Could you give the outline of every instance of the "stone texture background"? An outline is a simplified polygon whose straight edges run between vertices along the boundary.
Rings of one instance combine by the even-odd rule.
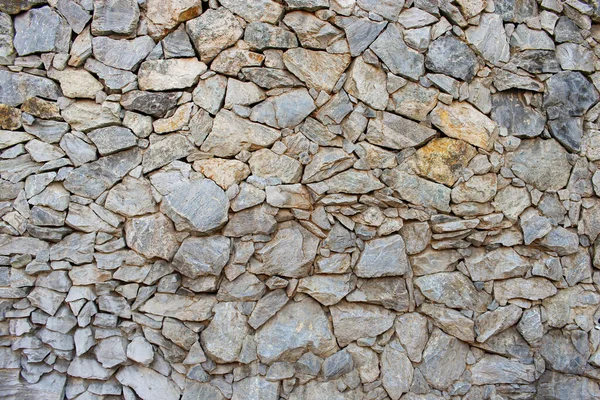
[[[0,397],[4,399],[289,400],[352,399],[600,399],[600,271],[600,163],[599,97],[600,13],[597,2],[581,0],[107,0],[0,0]]]

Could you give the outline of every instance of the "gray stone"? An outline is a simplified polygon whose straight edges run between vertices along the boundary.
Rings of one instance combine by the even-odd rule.
[[[210,9],[197,18],[193,19],[186,23],[186,28],[192,42],[196,50],[200,55],[201,62],[208,62],[214,59],[221,51],[234,44],[242,35],[244,31],[240,23],[228,9],[224,8],[219,8],[215,10]]]
[[[123,363],[127,360],[126,350],[127,346],[127,340],[120,337],[110,337],[99,342],[94,348],[94,353],[97,359],[102,365],[105,368],[111,368]]]
[[[349,17],[345,18],[341,17],[336,22],[338,26],[340,26],[344,29],[352,57],[356,57],[360,55],[368,48],[383,30],[386,26],[388,22],[380,22],[372,21],[366,18]]]
[[[167,260],[171,260],[175,254],[179,245],[175,238],[172,222],[161,213],[157,213],[134,218],[128,220],[125,225],[125,233],[127,244],[129,247],[149,258],[157,257]]]
[[[230,253],[230,239],[220,236],[209,236],[207,237],[190,237],[184,240],[175,255],[172,264],[175,269],[184,275],[193,278],[206,275],[220,275],[223,268],[228,262]]]
[[[163,39],[161,43],[165,58],[191,57],[195,57],[195,52],[184,26],[180,25],[178,29],[172,32]]]
[[[40,97],[51,100],[56,100],[60,94],[60,90],[57,84],[52,81],[52,80],[37,76],[24,73],[16,73],[0,70],[0,103],[10,106],[19,106],[28,99],[32,97]]]
[[[505,279],[513,277],[524,276],[530,267],[530,263],[511,248],[507,247],[502,247],[494,250],[488,251],[483,248],[479,248],[473,249],[472,254],[465,258],[465,263],[473,281],[485,281]]]
[[[476,329],[478,333],[477,342],[482,343],[486,341],[492,336],[502,332],[514,325],[521,317],[522,313],[522,309],[512,304],[505,307],[500,307],[492,311],[485,312],[477,318],[477,325]]]
[[[108,127],[96,129],[88,133],[88,136],[96,146],[101,155],[108,155],[128,148],[133,147],[137,144],[137,139],[130,129],[122,127]]]
[[[535,381],[536,377],[536,370],[534,365],[527,365],[520,362],[496,355],[486,355],[471,368],[472,378],[472,383],[478,385],[501,384],[527,384]]]
[[[241,237],[252,234],[263,234],[268,235],[274,232],[277,227],[277,222],[273,215],[271,215],[265,207],[257,206],[243,210],[232,215],[228,223],[223,231],[223,235],[231,237]]]
[[[248,323],[252,328],[257,329],[261,326],[277,313],[289,300],[287,295],[283,289],[277,289],[263,296],[257,303],[249,317]]]
[[[450,249],[444,250],[440,250],[426,249],[426,250],[416,255],[410,256],[410,264],[415,276],[427,275],[440,272],[451,272],[455,270],[455,264],[462,259],[462,255],[455,250]]]
[[[561,117],[550,121],[549,124],[550,132],[554,138],[558,140],[562,145],[572,152],[579,152],[581,149],[581,145],[583,133],[583,123],[582,119],[578,117],[574,118],[565,117]]]
[[[157,93],[134,90],[123,95],[121,103],[126,110],[135,111],[158,117],[162,116],[168,110],[175,107],[180,94],[178,93]]]
[[[302,184],[295,184],[289,185],[266,186],[266,200],[269,205],[279,208],[289,208],[310,210],[312,207],[311,199],[309,191]]]
[[[332,380],[337,378],[353,370],[354,365],[352,357],[350,353],[344,349],[330,356],[325,359],[322,365],[323,378],[326,380]]]
[[[280,275],[290,277],[300,277],[308,275],[311,263],[315,256],[319,242],[319,239],[296,222],[291,221],[289,222],[280,224],[279,228],[274,237],[259,250],[254,254],[260,263],[256,265],[251,264],[249,270],[254,273],[272,275]]]
[[[371,172],[359,171],[354,169],[350,169],[333,176],[324,181],[323,182],[327,185],[328,193],[338,193],[361,194],[370,192],[376,190],[382,189],[384,186]]]
[[[443,272],[419,277],[414,280],[415,284],[424,296],[430,300],[438,303],[442,303],[451,308],[473,310],[481,312],[485,311],[491,297],[484,292],[478,292],[470,280],[468,280],[461,272]]]
[[[399,194],[401,198],[411,203],[428,207],[432,207],[438,210],[447,212],[451,209],[449,205],[450,201],[451,189],[441,184],[435,183],[408,173],[397,168],[390,170],[386,170],[382,176],[382,181]]]
[[[58,243],[53,245],[50,250],[50,261],[56,261],[65,260],[78,265],[92,262],[94,249],[95,239],[96,234],[94,233],[83,234],[77,233],[73,233],[67,236],[66,236]]]
[[[370,143],[392,149],[399,150],[410,147],[416,147],[425,143],[435,136],[436,132],[432,129],[408,119],[400,117],[392,113],[384,112],[378,112],[375,118],[369,120],[366,139]]]
[[[82,101],[76,101],[64,110],[63,109],[62,115],[65,120],[72,128],[83,132],[87,132],[94,129],[114,125],[120,123],[118,108],[114,107],[114,104],[98,104],[90,100],[84,100]]]
[[[265,292],[265,287],[264,283],[254,275],[245,271],[244,273],[231,281],[224,281],[221,285],[217,294],[217,301],[255,301],[260,299]]]
[[[83,357],[75,357],[69,365],[67,372],[69,376],[87,379],[108,380],[114,373],[114,369],[107,369],[101,366],[102,365],[93,358]]]
[[[331,92],[341,75],[346,69],[350,62],[350,57],[345,54],[330,54],[326,52],[309,50],[301,48],[294,48],[285,52],[283,56],[283,61],[287,69],[302,81],[310,88]],[[318,69],[323,69],[320,73]]]
[[[157,206],[152,194],[152,189],[148,181],[141,179],[136,179],[132,177],[126,176],[123,181],[112,188],[107,195],[104,206],[109,210],[128,217],[133,217],[157,211]]]
[[[248,377],[237,382],[233,386],[233,392],[231,400],[249,400],[253,399],[276,400],[279,398],[279,382],[271,382],[259,376],[254,376],[252,377]]]
[[[525,24],[519,24],[511,37],[510,41],[510,45],[520,50],[555,50],[555,45],[549,35],[545,32],[541,30],[536,30],[528,28]]]
[[[359,281],[359,287],[346,296],[346,300],[350,302],[362,302],[376,304],[400,312],[404,312],[408,311],[410,302],[409,295],[406,285],[405,280],[400,278],[377,278]]]
[[[218,74],[203,80],[201,80],[193,92],[194,103],[212,114],[216,114],[223,105],[223,101],[225,96],[227,85],[227,78]]]
[[[543,115],[531,107],[527,106],[523,97],[517,93],[504,92],[492,95],[492,109],[491,118],[498,124],[507,128],[509,134],[521,137],[532,137],[540,135],[543,131],[546,119]]]
[[[73,0],[59,0],[57,6],[57,11],[65,18],[72,29],[76,34],[80,34],[84,29],[89,21],[92,17],[91,16],[86,9],[85,9],[78,3]]]
[[[140,307],[139,311],[162,316],[171,317],[183,321],[203,321],[209,319],[212,315],[212,311],[213,307],[216,303],[216,297],[209,295],[198,295],[190,296],[162,293],[158,293]]]
[[[207,70],[206,64],[198,61],[194,58],[181,59],[157,60],[146,61],[141,64],[138,75],[138,83],[141,90],[151,90],[158,91],[189,88],[198,82],[199,76]]]
[[[275,361],[295,361],[307,350],[321,357],[328,356],[336,352],[338,347],[329,321],[320,304],[308,297],[299,300],[288,302],[277,314],[258,329],[256,334],[257,352],[261,361],[269,364]]]
[[[246,120],[227,110],[221,110],[215,117],[212,130],[202,145],[201,149],[205,151],[220,157],[231,157],[243,150],[255,150],[262,147],[268,147],[280,138],[280,132],[272,128]]]
[[[570,175],[571,166],[567,159],[567,152],[556,140],[546,140],[536,139],[534,140],[523,140],[515,152],[507,154],[507,160],[508,164],[515,175],[542,191],[549,190],[558,190],[566,186]]]
[[[539,242],[541,246],[557,253],[562,256],[572,254],[577,252],[579,248],[578,247],[579,242],[577,232],[571,231],[559,226],[553,229],[542,239]]]
[[[282,5],[272,0],[262,0],[249,3],[241,0],[223,0],[221,4],[232,12],[240,16],[248,22],[260,21],[275,24],[279,19],[284,10]]]
[[[247,324],[247,317],[237,310],[235,303],[228,302],[217,304],[212,308],[215,314],[209,325],[201,334],[201,339],[204,349],[209,357],[218,362],[227,363],[236,361],[240,355],[245,338],[250,334],[250,329]]]
[[[207,179],[200,179],[198,180],[186,181],[178,183],[169,194],[165,196],[161,205],[161,210],[174,221],[177,230],[189,230],[201,233],[208,233],[220,228],[227,222],[228,218],[227,212],[229,208],[229,201],[224,191],[212,181]]]
[[[572,43],[564,43],[556,47],[556,56],[563,70],[572,70],[588,72],[594,72],[595,69],[594,65],[596,58],[593,52],[585,47]]]
[[[106,1],[95,1],[93,18],[91,26],[91,30],[94,36],[115,34],[120,35],[130,35],[134,33],[138,25],[139,15],[140,15],[138,5],[135,0],[108,0]]]
[[[329,308],[332,318],[335,335],[340,346],[345,346],[358,339],[365,338],[373,338],[389,329],[393,324],[395,316],[394,312],[375,305],[341,302]]]
[[[35,287],[29,294],[26,298],[30,301],[32,305],[40,309],[50,315],[55,315],[65,298],[65,294],[56,292],[56,291],[41,287]]]
[[[425,61],[426,68],[434,72],[449,75],[456,78],[470,82],[473,78],[478,68],[477,59],[473,51],[469,47],[454,36],[450,35],[439,38],[433,41],[430,46]]]
[[[12,64],[15,58],[15,51],[13,45],[14,30],[11,17],[7,14],[0,12],[0,65],[8,65]]]
[[[13,44],[18,54],[22,56],[35,53],[52,52],[57,52],[68,53],[70,39],[71,29],[66,20],[49,7],[45,6],[40,8],[34,9],[15,17],[14,22],[15,35]]]
[[[429,384],[438,389],[443,390],[460,377],[465,369],[469,346],[455,338],[444,333],[440,329],[435,329],[431,335],[423,354],[423,360],[419,367],[420,371]]]
[[[519,278],[514,278],[496,282],[494,284],[494,296],[496,301],[502,306],[507,304],[508,300],[516,298],[522,298],[530,300],[539,300],[556,294],[557,290],[555,286],[549,281],[543,278],[531,278],[527,279]]]
[[[359,260],[353,271],[360,277],[367,278],[390,276],[397,276],[405,274],[409,269],[408,259],[405,252],[405,246],[404,241],[400,235],[392,235],[385,237],[376,239],[367,242]]]
[[[253,50],[263,50],[269,48],[274,48],[285,49],[299,46],[295,35],[291,32],[282,28],[274,26],[270,24],[261,22],[252,22],[246,26],[244,37],[244,41],[248,43]]]
[[[194,146],[187,137],[182,134],[174,133],[163,138],[150,145],[148,149],[144,152],[142,162],[143,172],[146,173],[155,170],[176,160],[188,156],[194,148]]]
[[[157,400],[161,399],[168,400],[177,400],[180,396],[180,388],[171,380],[152,369],[143,367],[138,365],[132,365],[121,368],[115,376],[118,381],[123,385],[127,387],[131,387],[141,398],[149,400]]]
[[[440,306],[426,303],[421,306],[420,312],[424,314],[432,319],[434,324],[445,332],[465,342],[474,342],[475,338],[474,327],[474,322],[458,311]]]
[[[540,353],[546,362],[549,369],[559,372],[577,375],[582,375],[586,368],[586,362],[589,356],[589,348],[587,344],[587,335],[582,331],[563,332],[560,330],[552,330],[545,334],[541,341]],[[578,337],[585,340],[584,348],[577,348]]]
[[[420,76],[424,75],[424,56],[406,46],[402,35],[396,26],[390,24],[384,32],[372,43],[370,47],[385,64],[392,73],[414,80],[418,80]]]
[[[537,395],[541,398],[584,398],[589,397],[591,398],[600,397],[600,389],[598,385],[594,380],[579,376],[558,373],[547,369],[541,376],[538,381],[537,390]]]
[[[498,66],[502,63],[506,63],[510,57],[509,44],[504,29],[501,17],[496,14],[482,14],[479,25],[475,27],[470,27],[466,32],[467,40],[476,47],[480,54],[488,61],[493,64]]]
[[[155,45],[153,40],[148,36],[141,36],[131,40],[121,40],[100,36],[92,38],[93,53],[94,57],[100,62],[108,66],[129,71],[134,70],[150,53]]]
[[[306,293],[327,307],[337,303],[349,293],[355,287],[356,279],[350,274],[337,274],[333,275],[313,275],[299,279],[297,291],[301,293]]]
[[[552,119],[562,116],[569,116],[573,117],[582,115],[593,105],[598,101],[599,95],[597,91],[585,76],[579,72],[564,71],[554,75],[546,81],[547,89],[544,96],[543,107],[547,110],[549,118]]]
[[[398,114],[419,121],[423,121],[429,113],[436,105],[439,92],[433,88],[426,88],[416,83],[408,82],[403,87],[393,93],[391,98],[394,110]],[[417,136],[419,132],[412,132],[412,135]],[[412,121],[406,121],[410,126]],[[426,129],[423,125],[421,129]],[[431,80],[432,74],[429,75]],[[421,128],[421,126],[416,127]]]
[[[259,104],[253,107],[249,118],[253,121],[266,124],[275,128],[290,128],[299,124],[316,109],[314,102],[307,90],[303,89],[295,89],[278,96],[271,97]]]
[[[344,85],[344,89],[351,95],[363,101],[368,105],[377,110],[384,110],[388,102],[386,86],[387,78],[386,73],[379,67],[366,63],[363,57],[356,57],[353,62],[348,73],[348,77]]]
[[[319,49],[325,49],[342,35],[341,31],[327,22],[320,19],[309,13],[299,11],[295,11],[286,14],[283,20],[284,24],[291,28],[297,34],[301,44],[303,47]]]
[[[342,149],[330,147],[321,147],[318,153],[314,155],[309,163],[305,166],[302,178],[302,183],[312,183],[324,180],[351,167],[357,159],[355,157],[347,153]]]
[[[561,69],[554,51],[544,50],[525,50],[514,55],[511,59],[511,63],[512,63],[530,73],[553,73],[560,72]]]
[[[104,157],[91,163],[85,164],[71,172],[67,177],[64,183],[64,188],[75,194],[92,198],[96,198],[106,190],[110,188],[141,162],[141,155],[139,149],[132,149]]]

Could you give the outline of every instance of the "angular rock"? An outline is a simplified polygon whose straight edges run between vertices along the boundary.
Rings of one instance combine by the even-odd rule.
[[[252,207],[259,204],[263,203],[266,198],[266,193],[260,189],[252,185],[245,182],[240,183],[240,192],[236,197],[231,203],[231,209],[236,212]]]
[[[112,188],[107,195],[104,206],[109,210],[123,215],[127,217],[133,217],[144,214],[156,212],[157,208],[156,203],[152,194],[152,190],[150,185],[146,180],[136,179],[132,177],[126,176],[123,181]]]
[[[94,57],[100,62],[108,66],[129,71],[134,70],[150,53],[155,45],[154,41],[148,36],[141,36],[131,40],[119,40],[101,36],[92,38],[93,53]]]
[[[477,333],[478,331],[477,341],[481,343],[487,341],[490,337],[499,333],[509,328],[518,322],[523,312],[521,308],[512,304],[505,307],[500,307],[495,310],[486,312],[477,318]]]
[[[98,1],[94,3],[94,12],[91,26],[91,30],[94,36],[115,34],[120,35],[130,35],[134,33],[138,25],[139,13],[138,3],[134,0],[110,0],[108,1]]]
[[[285,52],[283,56],[283,61],[286,68],[303,82],[310,88],[331,92],[334,86],[338,81],[341,75],[347,68],[351,61],[349,56],[345,54],[332,54],[322,51],[316,51],[299,48],[294,48]]]
[[[158,141],[150,145],[148,149],[144,152],[142,162],[143,172],[146,173],[159,168],[181,158],[188,156],[194,148],[194,145],[182,134],[176,133],[167,136]]]
[[[449,75],[455,78],[470,82],[473,78],[478,68],[477,59],[474,53],[468,46],[452,35],[448,35],[437,39],[432,42],[429,48],[425,61],[426,68],[434,72]]]
[[[267,207],[263,206],[258,206],[243,210],[233,215],[223,231],[223,234],[230,237],[242,237],[248,235],[259,235],[261,234],[268,235],[274,232],[277,227],[277,221]]]
[[[141,398],[149,400],[157,400],[161,399],[168,400],[177,400],[180,396],[180,388],[171,380],[152,369],[143,367],[138,365],[132,365],[121,368],[115,376],[122,385],[132,388]]]
[[[207,70],[206,64],[198,61],[194,58],[179,58],[181,59],[157,60],[146,61],[141,64],[138,74],[138,83],[141,90],[151,90],[158,91],[189,88],[198,82],[199,76]]]
[[[137,143],[137,139],[130,129],[122,127],[108,127],[96,129],[88,133],[88,136],[96,146],[101,155],[108,155],[135,146]]]
[[[567,153],[557,141],[552,139],[548,140],[534,139],[536,140],[523,140],[517,149],[513,153],[509,153],[506,158],[508,164],[515,175],[542,191],[549,190],[558,190],[566,186],[570,175],[571,166],[567,159]]]
[[[0,103],[14,107],[20,105],[30,98],[35,97],[40,97],[51,100],[56,100],[60,94],[59,86],[51,80],[41,77],[24,73],[15,73],[3,70],[0,70]]]
[[[259,104],[253,107],[249,118],[253,121],[266,124],[275,128],[290,128],[299,124],[316,109],[316,107],[312,98],[306,89],[295,89],[275,97],[271,97]]]
[[[250,168],[242,162],[237,160],[229,160],[217,158],[212,158],[214,159],[201,160],[194,163],[194,168],[200,172],[206,177],[212,180],[225,190],[233,184],[238,184],[251,174]]]
[[[248,320],[248,323],[252,328],[257,329],[261,326],[277,313],[288,302],[289,298],[283,289],[279,289],[268,293],[261,298],[257,303]]]
[[[437,103],[438,91],[433,88],[426,88],[416,83],[408,82],[403,87],[393,93],[391,99],[394,110],[397,114],[422,122]],[[411,136],[417,136],[417,132],[411,132]]]
[[[395,313],[379,306],[344,302],[341,302],[336,305],[330,307],[330,311],[332,318],[335,335],[340,346],[344,346],[360,338],[373,338],[389,329],[394,323]]]
[[[445,134],[450,137],[457,139],[463,140],[475,146],[490,150],[495,139],[497,128],[495,123],[468,103],[458,102],[454,102],[449,106],[438,103],[437,107],[430,113],[431,122]]]
[[[376,190],[382,189],[384,186],[372,173],[364,171],[360,171],[353,169],[349,169],[323,181],[327,186],[327,193],[338,193],[361,194],[370,192]]]
[[[440,329],[435,329],[431,335],[423,354],[423,360],[419,367],[420,371],[429,384],[440,390],[446,389],[449,385],[460,377],[465,369],[469,346],[455,338],[444,333]]]
[[[310,194],[304,186],[300,184],[296,184],[292,185],[288,185],[266,186],[266,200],[269,205],[279,208],[289,208],[310,210],[312,208],[312,204]]]
[[[217,304],[212,308],[215,314],[207,328],[201,332],[201,341],[206,352],[209,357],[218,362],[227,363],[236,361],[240,355],[245,338],[250,334],[250,329],[247,324],[247,317],[237,310],[235,303],[229,302]]]
[[[324,180],[338,173],[350,168],[357,159],[342,149],[330,147],[321,147],[318,152],[314,155],[309,163],[305,166],[302,178],[302,183],[312,183]]]
[[[517,136],[532,137],[540,135],[543,131],[546,119],[543,115],[531,107],[527,106],[522,96],[516,93],[509,93],[504,92],[492,95],[492,111],[491,118],[498,124],[507,128],[509,134]]]
[[[482,14],[479,26],[467,28],[466,34],[467,40],[476,47],[479,52],[486,60],[494,65],[498,66],[509,61],[510,55],[510,47],[504,29],[501,17],[496,14]]]
[[[278,275],[289,277],[301,277],[307,275],[317,250],[319,239],[295,221],[280,224],[277,232],[272,239],[263,247],[255,253],[255,257],[261,262],[258,266],[250,265],[249,270],[255,274]]]
[[[366,139],[370,143],[392,149],[399,150],[410,147],[417,147],[427,142],[436,135],[436,131],[432,129],[408,119],[403,118],[391,113],[385,112],[378,112],[375,118],[369,120]]]
[[[288,48],[297,47],[298,43],[295,35],[291,32],[282,28],[274,26],[270,24],[261,22],[252,22],[246,26],[244,37],[244,41],[248,43],[253,50],[263,50],[269,48],[287,49]]]
[[[266,400],[277,400],[279,397],[279,382],[271,382],[259,376],[253,376],[240,380],[233,385],[233,392],[231,400],[248,400],[260,398]]]
[[[0,12],[0,65],[8,65],[12,64],[16,56],[15,51],[13,45],[14,29],[11,17],[3,12]]]
[[[406,286],[405,280],[400,278],[376,278],[362,281],[359,281],[359,287],[346,296],[346,300],[350,302],[362,302],[376,304],[400,312],[406,312],[409,308],[409,295]]]
[[[473,249],[472,254],[465,258],[465,263],[473,281],[484,281],[505,279],[513,277],[524,276],[531,266],[527,259],[519,255],[516,251],[509,247],[502,247],[494,250],[488,251],[483,248]]]
[[[354,268],[356,275],[363,278],[368,278],[388,276],[397,276],[404,275],[408,270],[409,266],[406,254],[404,241],[400,235],[391,235],[386,237],[371,240],[367,242],[359,260],[357,264]]]
[[[344,89],[351,95],[363,101],[368,105],[377,110],[385,110],[388,100],[386,87],[387,77],[384,71],[376,66],[368,64],[364,61],[363,57],[357,57],[353,62],[348,73],[348,77],[344,85]]]
[[[280,138],[280,132],[272,128],[246,120],[227,110],[221,110],[216,116],[213,122],[212,130],[202,145],[201,150],[215,155],[219,157],[231,157],[243,150],[255,150],[259,148],[269,146]]]
[[[573,117],[582,115],[593,105],[598,101],[599,95],[597,91],[585,76],[579,72],[564,71],[553,75],[546,83],[547,89],[544,96],[543,107],[548,113],[549,119],[554,119],[560,116],[568,116]]]
[[[476,154],[475,148],[460,140],[456,140],[448,138],[439,138],[432,140],[416,152],[416,165],[418,173],[436,182],[451,186],[459,179],[470,161]]]
[[[531,300],[539,300],[556,294],[557,290],[555,286],[549,281],[543,278],[531,278],[527,279],[519,278],[515,278],[496,282],[494,284],[494,296],[496,301],[501,305],[506,305],[508,300],[516,298],[521,298]]]
[[[173,226],[170,220],[161,213],[158,213],[130,219],[125,223],[125,233],[128,246],[149,258],[157,257],[167,260],[171,260],[175,254],[179,245],[174,235]]]
[[[335,23],[344,29],[352,57],[357,57],[371,45],[371,44],[383,30],[386,26],[388,22],[380,22],[372,21],[366,18],[349,17],[347,18],[341,18]]]
[[[529,29],[525,24],[519,24],[511,36],[510,43],[511,45],[519,50],[555,50],[555,45],[549,35],[542,30]]]
[[[337,303],[349,293],[355,287],[355,280],[350,273],[342,275],[337,274],[335,275],[314,275],[300,279],[298,285],[297,291],[301,293],[306,293],[325,306],[330,306]]]
[[[396,26],[390,24],[384,32],[372,43],[370,47],[377,56],[382,60],[392,73],[414,80],[418,80],[420,76],[424,75],[425,70],[424,65],[424,56],[409,48],[405,43],[402,35]]]
[[[139,311],[162,316],[174,318],[183,321],[203,321],[209,319],[212,315],[212,311],[213,307],[216,303],[216,297],[208,295],[201,295],[187,296],[163,293],[158,293],[147,301],[140,307]]]
[[[520,362],[496,355],[486,355],[474,365],[471,370],[472,374],[472,382],[479,385],[500,384],[527,384],[535,381],[536,377],[534,365],[527,365]]]
[[[51,52],[57,52],[68,53],[71,33],[71,29],[66,20],[49,7],[45,6],[40,8],[34,9],[19,15],[14,18],[14,27],[15,35],[13,44],[15,49],[20,56],[36,53]]]
[[[443,185],[435,183],[411,174],[397,168],[390,170],[386,170],[382,176],[382,181],[387,185],[398,193],[402,199],[417,205],[422,205],[426,207],[432,207],[438,210],[447,212],[451,209],[449,205],[450,199],[451,189]]]
[[[424,296],[432,301],[445,304],[447,307],[484,312],[490,299],[489,295],[477,291],[472,283],[461,272],[443,272],[439,273],[415,278],[414,282]]]
[[[91,130],[108,126],[115,125],[120,123],[119,110],[106,103],[102,104],[98,104],[90,100],[76,101],[64,110],[63,109],[62,115],[64,119],[72,128],[83,132],[87,132]]]
[[[219,275],[229,259],[231,245],[230,239],[222,236],[215,235],[206,237],[189,237],[183,241],[173,259],[172,267],[184,275],[193,278],[208,275]]]
[[[475,338],[474,327],[474,322],[459,312],[455,310],[436,305],[426,303],[421,306],[420,312],[424,314],[432,319],[434,324],[445,332],[465,342],[474,342]]]
[[[208,62],[214,59],[221,51],[234,44],[242,35],[244,31],[240,23],[228,9],[224,8],[219,8],[215,10],[210,9],[197,18],[193,19],[186,23],[186,28],[192,42],[196,50],[200,55],[200,61],[204,62]]]
[[[149,21],[149,31],[153,38],[162,38],[174,28],[181,23],[196,17],[203,13],[201,0],[148,0],[146,6],[146,16]]]
[[[307,350],[321,357],[326,357],[336,352],[338,348],[329,320],[319,303],[309,297],[305,297],[299,301],[288,302],[276,315],[259,328],[256,334],[257,352],[261,361],[269,364],[275,361],[295,361]]]
[[[268,178],[279,178],[285,184],[299,182],[302,174],[302,166],[297,160],[285,155],[279,155],[268,149],[262,149],[253,153],[252,157],[249,159],[248,163],[252,171],[253,175]]]
[[[216,75],[200,81],[194,91],[193,94],[194,103],[212,114],[216,114],[222,106],[226,91],[227,85],[227,78],[221,75]]]
[[[140,163],[141,159],[141,155],[139,149],[132,149],[101,158],[91,163],[85,164],[74,170],[69,174],[64,182],[64,188],[75,194],[86,197],[92,198],[96,198],[106,190],[109,189]]]
[[[91,74],[86,71],[71,68],[67,68],[62,71],[51,69],[48,72],[48,77],[59,81],[61,86],[61,90],[66,97],[75,98],[87,98],[94,99],[96,94],[103,89],[103,85],[94,78]]]
[[[249,3],[244,1],[236,0],[223,0],[221,4],[232,12],[238,15],[248,22],[260,21],[275,24],[280,18],[280,17],[284,10],[282,5],[272,0],[261,0]]]
[[[126,110],[135,111],[158,117],[162,116],[168,110],[176,106],[180,94],[176,93],[156,93],[133,90],[123,95],[121,103]]]

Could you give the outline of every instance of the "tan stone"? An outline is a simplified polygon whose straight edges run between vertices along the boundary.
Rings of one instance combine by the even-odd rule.
[[[437,182],[451,187],[459,178],[471,159],[477,154],[476,149],[463,141],[447,138],[432,139],[428,144],[421,148],[416,153],[416,166],[419,174]]]
[[[233,160],[217,158],[211,158],[194,162],[193,168],[201,173],[206,177],[212,180],[225,190],[230,186],[234,184],[238,184],[250,175],[250,170],[248,166],[239,160]]]
[[[473,145],[487,150],[491,150],[497,134],[497,125],[489,118],[468,103],[460,102],[453,102],[450,106],[440,103],[430,114],[432,123],[448,136],[465,141]]]

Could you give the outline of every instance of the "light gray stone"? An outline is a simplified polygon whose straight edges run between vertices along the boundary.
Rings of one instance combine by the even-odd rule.
[[[230,239],[222,236],[215,235],[206,237],[190,237],[184,240],[175,255],[172,264],[175,269],[184,275],[193,278],[206,275],[219,275],[229,259],[231,245]]]
[[[28,11],[15,17],[14,22],[14,27],[15,35],[13,44],[15,49],[20,56],[36,53],[51,52],[57,52],[68,53],[70,39],[71,29],[66,20],[47,6]]]
[[[204,62],[208,62],[214,59],[221,51],[234,44],[242,35],[244,31],[240,23],[228,9],[222,7],[215,10],[211,9],[207,11],[197,18],[193,19],[186,23],[186,28],[192,42],[196,50],[200,55],[200,61]]]
[[[108,66],[129,71],[134,70],[150,53],[155,45],[154,41],[148,36],[141,36],[131,40],[120,39],[113,39],[108,37],[101,36],[92,38],[93,53],[94,57],[100,62]]]

